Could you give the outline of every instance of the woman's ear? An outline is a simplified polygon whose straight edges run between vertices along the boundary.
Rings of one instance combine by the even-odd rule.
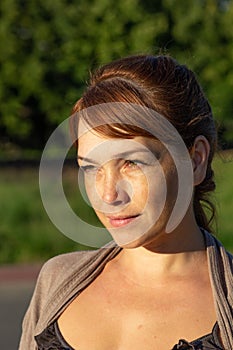
[[[205,179],[208,162],[209,153],[210,151],[210,146],[208,141],[205,136],[201,135],[198,135],[194,141],[194,143],[190,153],[193,167],[193,173],[194,185],[196,186],[198,185]]]

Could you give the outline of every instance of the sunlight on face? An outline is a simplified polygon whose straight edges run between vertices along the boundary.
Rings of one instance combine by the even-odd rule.
[[[125,245],[137,240],[148,232],[156,223],[164,209],[166,200],[167,191],[166,180],[163,168],[159,162],[163,163],[167,154],[166,148],[161,145],[157,140],[144,137],[135,137],[132,139],[115,139],[104,137],[91,131],[88,131],[79,137],[78,160],[80,168],[83,173],[87,195],[96,213],[100,220],[109,231],[118,245]]]

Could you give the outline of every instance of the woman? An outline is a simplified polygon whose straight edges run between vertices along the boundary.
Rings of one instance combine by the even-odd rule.
[[[210,107],[192,71],[167,56],[145,56],[141,55],[120,59],[101,68],[92,76],[89,87],[74,107],[71,122],[71,129],[76,141],[79,166],[83,170],[87,193],[99,219],[112,235],[117,245],[109,245],[96,251],[71,253],[53,258],[42,268],[30,306],[24,320],[20,349],[91,349],[95,350],[114,349],[229,349],[233,349],[233,300],[232,257],[210,233],[210,224],[202,205],[208,202],[214,216],[214,209],[206,195],[215,188],[211,164],[216,146],[216,133]],[[177,203],[176,198],[184,186],[188,198],[183,195],[178,214],[171,216]],[[185,166],[187,176],[179,177],[178,163]],[[179,146],[183,141],[187,150],[180,154]],[[178,137],[174,132],[173,126],[177,131]],[[94,112],[87,112],[94,107]]]

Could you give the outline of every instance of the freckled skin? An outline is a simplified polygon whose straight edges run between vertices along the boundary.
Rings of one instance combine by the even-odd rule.
[[[79,142],[78,156],[82,159],[93,158],[93,153],[98,165],[79,160],[80,168],[84,168],[86,191],[99,219],[109,230],[113,237],[119,245],[127,246],[139,240],[141,245],[143,240],[147,240],[158,231],[162,230],[168,220],[174,204],[177,193],[177,178],[174,164],[167,150],[161,143],[156,140],[144,137],[135,137],[133,141],[127,140],[121,140],[121,144],[117,140],[114,152],[114,158],[103,159],[103,144],[105,151],[109,144],[109,148],[113,147],[114,141],[89,131],[80,137]],[[142,155],[131,152],[129,159],[121,159],[118,155],[125,148],[124,141],[127,146],[132,142],[131,151],[136,148],[135,144],[141,145],[148,152]],[[120,181],[127,183],[132,190],[132,195],[130,195],[128,190],[119,186]],[[145,164],[135,163],[135,157],[139,157],[139,162],[145,162]],[[106,202],[108,205],[107,211],[101,210],[101,206],[106,208]]]

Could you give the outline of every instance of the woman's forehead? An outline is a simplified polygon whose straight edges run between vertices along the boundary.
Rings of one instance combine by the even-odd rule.
[[[112,138],[98,134],[90,130],[80,136],[78,144],[78,159],[88,159],[94,160],[98,159],[98,161],[103,160],[117,158],[124,158],[134,154],[139,154],[144,155],[154,151],[155,150],[161,149],[161,145],[159,141],[149,138],[141,136],[136,136],[130,139],[126,138]]]

